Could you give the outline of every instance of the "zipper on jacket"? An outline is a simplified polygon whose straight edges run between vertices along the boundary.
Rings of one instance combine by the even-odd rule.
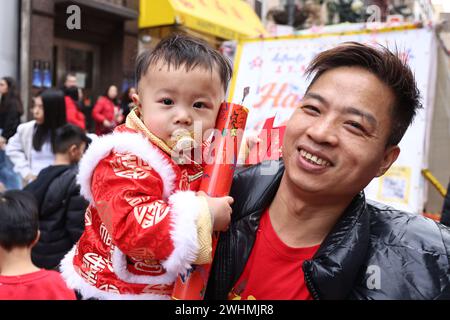
[[[307,272],[305,269],[305,263],[310,261],[304,261],[303,267],[303,271],[305,276],[307,286],[314,300],[320,300],[318,293],[314,286],[313,286],[309,271]]]

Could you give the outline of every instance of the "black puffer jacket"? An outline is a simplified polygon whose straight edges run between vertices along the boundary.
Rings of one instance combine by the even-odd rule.
[[[73,246],[80,237],[84,229],[84,214],[88,204],[86,200],[80,196],[80,189],[76,182],[76,175],[78,171],[76,166],[61,165],[57,166],[50,166],[42,170],[35,181],[24,189],[34,194],[39,204],[39,228],[41,233],[39,242],[32,250],[32,259],[34,264],[39,267],[49,269],[53,269],[57,267],[64,256]]]
[[[399,211],[387,206],[365,200],[364,194],[360,193],[354,199],[320,247],[312,260],[306,261],[303,266],[307,287],[315,299],[450,299],[450,230],[444,226],[424,217]],[[230,195],[234,198],[232,222],[228,231],[221,235],[217,248],[206,295],[206,299],[226,299],[228,293],[243,271],[254,242],[261,215],[272,201],[279,186],[284,169],[281,161],[276,175],[261,175],[260,165],[244,170],[235,176]]]
[[[446,195],[444,199],[444,202],[442,210],[441,223],[449,227],[450,227],[450,182],[449,182]]]

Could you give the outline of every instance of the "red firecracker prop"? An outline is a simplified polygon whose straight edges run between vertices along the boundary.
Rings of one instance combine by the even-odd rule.
[[[211,150],[215,149],[214,162],[205,166],[203,175],[199,191],[203,191],[212,197],[220,197],[227,196],[230,190],[236,165],[239,149],[248,115],[248,110],[241,105],[232,103],[222,103],[216,123],[216,129],[221,132],[211,144]],[[203,300],[211,268],[211,264],[205,265],[193,265],[186,275],[179,276],[175,284],[172,299],[177,300]],[[213,259],[218,240],[218,233],[214,232],[212,241],[212,257]],[[233,148],[230,162],[230,146]]]

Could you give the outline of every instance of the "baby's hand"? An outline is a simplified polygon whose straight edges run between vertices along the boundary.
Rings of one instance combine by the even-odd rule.
[[[231,220],[231,215],[232,211],[231,206],[233,202],[233,198],[228,196],[222,197],[210,197],[205,193],[201,191],[197,192],[197,196],[202,196],[206,198],[211,215],[213,215],[214,224],[213,225],[213,231],[226,231]]]

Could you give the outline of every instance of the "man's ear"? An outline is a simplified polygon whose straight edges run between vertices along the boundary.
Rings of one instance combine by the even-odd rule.
[[[398,157],[400,153],[400,149],[398,145],[394,145],[396,146],[388,146],[384,152],[384,155],[381,166],[380,166],[378,171],[376,177],[379,177],[383,175],[391,166],[396,160]]]

